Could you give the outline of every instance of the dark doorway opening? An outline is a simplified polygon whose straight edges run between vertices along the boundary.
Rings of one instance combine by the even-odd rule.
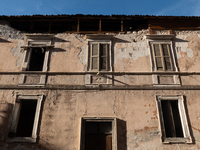
[[[112,150],[112,122],[86,122],[85,127],[85,150]]]

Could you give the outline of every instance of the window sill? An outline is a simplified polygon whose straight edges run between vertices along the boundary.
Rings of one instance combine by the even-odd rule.
[[[45,86],[45,84],[18,84],[18,86]]]
[[[163,141],[164,144],[177,143],[192,143],[192,139],[190,138],[164,138]]]
[[[155,84],[152,86],[159,87],[180,87],[182,85],[180,84]]]
[[[11,138],[9,136],[6,140],[6,142],[10,142],[8,143],[13,142],[18,142],[31,143],[36,143],[36,138],[30,137],[15,137]]]

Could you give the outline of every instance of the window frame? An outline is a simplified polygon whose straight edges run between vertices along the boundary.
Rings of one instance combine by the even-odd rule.
[[[110,69],[109,64],[110,60],[109,58],[110,54],[109,56],[110,50],[110,43],[104,42],[91,42],[90,45],[90,70],[93,71],[109,71],[109,67]],[[101,52],[100,46],[101,44],[105,44],[106,46],[106,56],[101,56],[100,53],[101,53],[100,50]],[[106,69],[100,69],[101,61],[101,57],[106,57]],[[97,61],[97,69],[92,69],[92,58],[93,58],[96,57],[98,58]],[[92,48],[96,43],[98,46],[97,54],[98,53],[95,57],[93,54],[92,55],[93,48]]]
[[[150,58],[151,68],[152,72],[164,72],[162,73],[171,72],[178,72],[178,68],[177,65],[173,48],[173,41],[174,35],[173,34],[167,35],[158,35],[152,34],[154,35],[146,35],[147,43],[149,47],[150,53]],[[157,70],[156,65],[156,64],[153,46],[152,45],[155,44],[169,44],[169,46],[170,56],[172,69],[170,70]],[[156,86],[179,86],[181,85],[179,75],[169,75],[157,74],[153,74],[152,77],[153,81],[153,85]],[[171,76],[173,79],[173,84],[160,84],[159,82],[159,78],[160,76],[164,76],[162,77],[169,76],[167,77]]]
[[[85,69],[87,73],[85,77],[85,82],[86,86],[95,86],[101,84],[112,84],[112,79],[111,81],[112,75],[105,75],[101,77],[105,78],[106,78],[105,81],[107,82],[96,84],[98,83],[92,83],[92,80],[93,76],[100,77],[101,72],[112,72],[113,70],[112,64],[113,64],[112,60],[113,56],[112,57],[113,51],[113,43],[112,38],[113,40],[113,35],[86,35],[87,41],[86,49],[87,61],[87,65],[86,69]],[[106,70],[97,70],[99,69],[93,70],[91,68],[91,44],[109,44],[109,54],[107,59],[108,61],[108,66],[107,64],[108,69]],[[92,74],[90,74],[90,72],[94,72],[97,73],[96,75]]]
[[[22,100],[37,100],[37,103],[36,108],[34,121],[33,125],[32,136],[30,137],[8,137],[7,135],[6,142],[22,142],[35,143],[37,138],[38,125],[39,121],[40,114],[42,102],[44,96],[42,95],[17,95],[14,108],[13,107],[13,111],[12,120],[11,120],[9,132],[11,131],[12,132],[17,129],[18,119],[15,118],[18,118],[20,116],[18,111],[20,106],[19,102]]]
[[[52,44],[52,40],[54,37],[54,35],[26,35],[27,39],[26,44],[27,42],[27,46],[22,46],[21,49],[22,47],[25,51],[25,55],[24,62],[22,67],[22,71],[28,71],[31,58],[31,56],[33,48],[46,48],[45,53],[44,60],[43,64],[42,71],[34,71],[37,72],[46,72],[48,71],[48,67],[49,55],[50,51],[54,45]],[[20,78],[19,85],[26,85],[31,86],[25,83],[26,74],[22,74]],[[39,85],[44,85],[46,81],[46,76],[45,74],[41,74],[40,77]],[[33,86],[35,86],[35,84],[30,84]]]
[[[171,54],[171,43],[165,42],[153,42],[152,44],[151,42],[151,47],[153,52],[154,62],[155,67],[155,71],[171,71],[175,70],[173,68],[173,64]],[[169,70],[166,69],[165,60],[164,62],[165,55],[164,57],[162,45],[166,44],[168,49],[169,56],[167,57],[169,57],[171,69]],[[157,68],[156,57],[160,57],[161,58],[162,66],[163,69],[161,70],[157,70],[158,66]],[[157,45],[155,44],[159,45],[159,49],[161,56],[156,56],[155,53],[154,45]]]
[[[88,70],[86,71],[97,72],[101,72],[105,71],[107,72],[112,71],[111,62],[111,48],[112,42],[109,40],[96,40],[94,41],[89,41],[88,44],[88,48],[89,46],[88,51],[90,52],[88,52],[89,54],[88,63],[89,61],[88,66]],[[107,44],[109,48],[108,50],[107,48],[107,54],[106,58],[107,62],[106,67],[108,68],[105,70],[100,70],[99,65],[100,67],[100,59],[99,61],[100,57],[100,44]],[[92,45],[94,44],[98,44],[98,69],[92,69]]]
[[[85,150],[85,123],[88,122],[111,122],[112,124],[112,150],[117,150],[117,120],[116,118],[108,117],[83,117],[81,118],[80,137],[80,142],[79,146],[80,144],[79,150]]]
[[[157,107],[159,122],[160,127],[161,131],[161,138],[163,143],[192,143],[192,139],[190,133],[187,119],[184,104],[184,96],[182,95],[172,96],[168,95],[170,96],[164,95],[166,96],[157,95],[156,97]],[[163,101],[164,100],[168,100],[166,101],[174,100],[178,100],[178,107],[180,118],[181,123],[183,132],[183,138],[181,137],[166,137],[164,121],[162,108],[161,101]]]
[[[168,72],[172,71],[170,72],[178,71],[175,61],[175,60],[172,44],[173,44],[171,40],[149,40],[148,43],[149,41],[148,45],[149,43],[151,56],[152,71],[157,72]],[[163,70],[165,69],[161,70],[157,70],[156,65],[154,50],[153,45],[156,44],[160,44],[158,45],[167,44],[169,45],[170,56],[171,64],[172,69],[168,71],[169,70]],[[160,50],[161,52],[161,49]]]

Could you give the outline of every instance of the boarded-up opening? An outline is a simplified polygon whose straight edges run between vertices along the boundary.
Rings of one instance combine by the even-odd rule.
[[[31,59],[30,57],[29,71],[42,71],[43,69],[44,58],[45,54],[46,48],[32,48]]]
[[[180,114],[178,106],[178,100],[162,100],[161,102],[163,118],[164,120],[165,131],[166,137],[184,137],[183,133],[183,129],[182,128]]]
[[[86,122],[85,127],[85,150],[112,150],[112,123],[110,122]]]

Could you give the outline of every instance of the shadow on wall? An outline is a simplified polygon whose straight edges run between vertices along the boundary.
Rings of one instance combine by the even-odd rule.
[[[12,43],[10,41],[0,38],[0,43]]]
[[[59,149],[61,150],[61,148],[58,147],[53,145],[49,146],[51,145],[46,146],[46,145],[31,143],[4,143],[0,142],[0,149],[5,150],[23,150],[21,149],[26,150],[59,150]]]
[[[194,130],[194,128],[191,123],[190,120],[188,109],[187,104],[187,100],[185,95],[184,98],[184,103],[186,114],[185,112],[188,123],[188,125],[191,136],[192,140],[192,144],[196,144],[195,138],[194,137],[192,127]]]
[[[40,115],[40,119],[38,129],[38,139],[36,143],[23,143],[15,142],[11,143],[6,142],[6,138],[7,138],[11,122],[13,109],[14,108],[14,104],[9,103],[5,101],[1,100],[0,103],[0,149],[3,150],[18,150],[25,149],[30,150],[34,149],[41,150],[54,150],[59,149],[59,147],[49,144],[47,140],[46,143],[44,140],[40,139],[39,134],[40,127],[41,121],[41,116],[43,115]],[[42,104],[42,109],[40,114],[42,114],[43,109],[43,105]]]
[[[118,119],[117,120],[117,146],[119,150],[127,150],[127,129],[126,122],[122,120]]]
[[[8,102],[2,100],[1,102],[0,100],[0,141],[5,141],[6,138],[9,130],[9,126],[12,114],[13,104],[9,103],[6,103]]]

